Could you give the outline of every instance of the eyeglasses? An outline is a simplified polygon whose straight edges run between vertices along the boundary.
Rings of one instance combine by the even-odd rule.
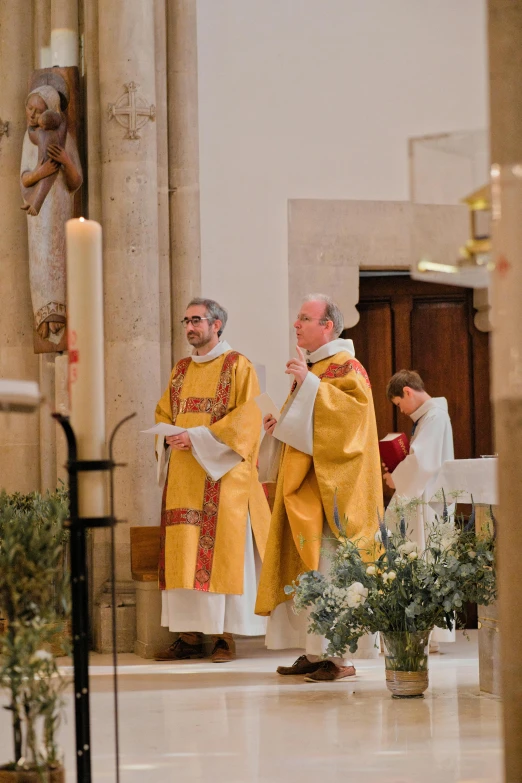
[[[196,326],[200,325],[201,321],[206,320],[211,320],[211,318],[207,317],[195,316],[191,318],[186,317],[180,321],[181,325],[185,328],[190,325]]]
[[[322,318],[313,318],[306,315],[300,314],[296,317],[296,320],[302,323],[307,323],[312,321],[315,320],[319,321],[321,323],[327,323],[328,319]]]

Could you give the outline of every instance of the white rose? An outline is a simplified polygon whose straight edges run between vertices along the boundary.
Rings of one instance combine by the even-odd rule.
[[[375,566],[373,565],[370,566],[366,568],[366,574],[373,576],[375,575],[377,570]]]
[[[416,560],[418,556],[417,552],[415,551],[413,551],[408,554],[408,559],[412,561]]]
[[[383,575],[382,573],[382,581],[386,584],[388,580],[388,573],[384,573]]]
[[[368,595],[368,589],[363,586],[360,582],[355,582],[347,588],[346,597],[347,603],[350,608],[355,608],[364,603]]]
[[[414,542],[405,542],[398,547],[398,550],[402,555],[407,556],[414,552],[417,553],[417,544]]]
[[[396,572],[392,570],[387,573],[387,578],[390,582],[396,579]]]
[[[470,559],[474,559],[476,556],[476,552],[472,551],[468,551],[468,556]]]

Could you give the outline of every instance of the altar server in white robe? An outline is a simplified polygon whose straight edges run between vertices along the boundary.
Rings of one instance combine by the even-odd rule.
[[[441,516],[443,508],[442,503],[432,502],[438,474],[445,461],[454,459],[453,436],[447,401],[444,397],[432,398],[425,390],[423,380],[417,372],[409,370],[401,370],[390,379],[387,388],[388,399],[414,421],[409,454],[395,469],[393,473],[385,472],[384,478],[388,486],[397,491],[390,505],[393,509],[394,500],[399,497],[408,499],[419,498],[424,502],[418,507],[415,518],[407,520],[409,536],[415,541],[421,551],[425,548],[427,530],[437,515]],[[436,628],[432,634],[431,645],[432,649],[439,642],[450,642],[455,640],[454,631]]]

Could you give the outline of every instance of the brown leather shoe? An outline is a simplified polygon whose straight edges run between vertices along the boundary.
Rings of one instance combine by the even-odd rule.
[[[193,659],[199,659],[204,658],[203,645],[201,644],[189,644],[180,637],[168,648],[155,656],[155,661],[175,661]]]
[[[325,661],[310,662],[306,655],[302,655],[290,666],[278,666],[276,672],[281,675],[301,675],[315,672]]]
[[[228,641],[223,638],[218,638],[215,643],[211,656],[211,661],[214,663],[221,663],[233,661],[236,657]]]
[[[339,667],[331,661],[325,661],[321,661],[319,666],[315,672],[305,677],[305,682],[312,682],[316,683],[321,682],[333,682],[355,677],[356,673],[354,665]]]

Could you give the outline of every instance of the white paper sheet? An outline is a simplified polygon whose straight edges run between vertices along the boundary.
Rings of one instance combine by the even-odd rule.
[[[161,422],[148,429],[141,431],[142,433],[163,436],[165,437],[180,434],[186,431],[186,428],[180,427],[166,423]]]
[[[158,437],[156,444],[157,466],[157,482],[159,486],[163,487],[167,476],[168,468],[171,452],[171,447],[165,448],[165,437]]]
[[[255,398],[256,403],[262,412],[263,418],[268,415],[270,415],[277,421],[280,416],[280,412],[278,407],[271,398],[268,393],[265,392]]]

